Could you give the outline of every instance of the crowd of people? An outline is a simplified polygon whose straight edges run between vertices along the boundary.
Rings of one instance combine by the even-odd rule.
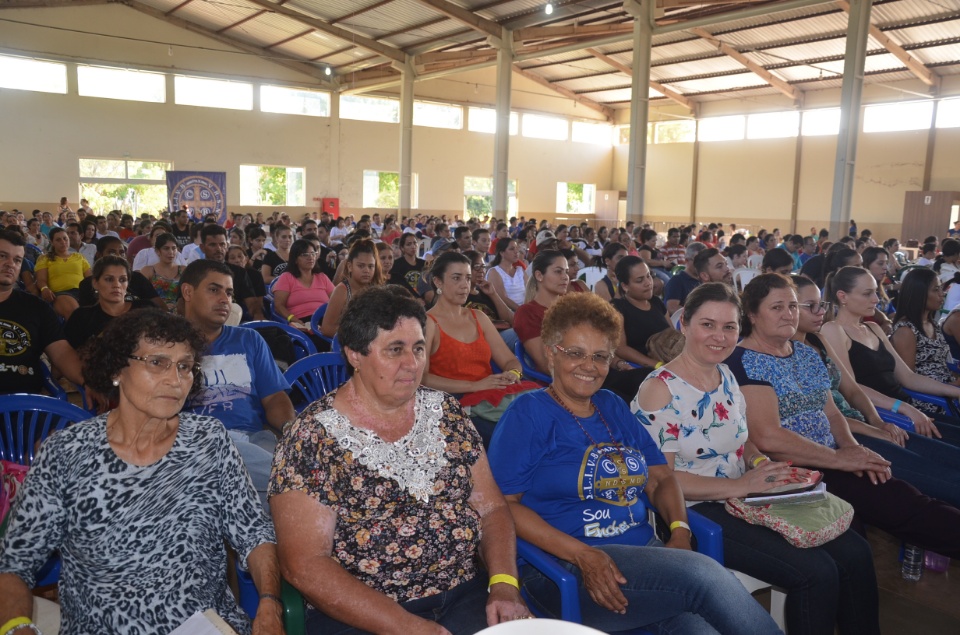
[[[779,633],[772,618],[721,565],[692,549],[688,509],[722,527],[725,565],[786,591],[785,622],[789,635],[880,633],[877,582],[864,524],[945,556],[960,557],[960,418],[909,391],[960,399],[950,355],[960,350],[960,310],[939,319],[951,286],[960,280],[960,241],[934,238],[912,266],[894,238],[878,246],[868,230],[833,241],[826,229],[794,236],[714,224],[670,228],[662,234],[644,223],[609,228],[521,219],[306,215],[297,222],[284,213],[198,217],[188,208],[137,221],[117,211],[97,217],[84,202],[75,212],[62,200],[57,213],[4,213],[0,221],[0,317],[6,333],[0,393],[44,393],[48,371],[82,388],[95,415],[46,439],[11,511],[0,554],[0,635],[34,630],[30,589],[51,551],[61,553],[62,632],[168,633],[196,611],[213,608],[239,632],[280,633],[280,575],[303,593],[310,633],[473,633],[498,622],[560,613],[557,589],[532,566],[517,570],[516,536],[549,553],[578,580],[583,623],[608,632]],[[816,548],[795,548],[777,533],[728,514],[723,501],[806,480],[814,472],[856,511],[852,528]],[[272,318],[310,334],[321,348],[335,337],[350,379],[297,415],[272,344],[241,323]],[[225,576],[227,545],[256,582],[261,607],[252,626],[229,593]],[[912,422],[911,432],[887,422],[886,411]],[[660,531],[647,520],[652,507],[665,523]]]

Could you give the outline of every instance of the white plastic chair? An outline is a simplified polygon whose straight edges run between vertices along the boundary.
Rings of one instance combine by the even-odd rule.
[[[478,631],[478,635],[602,635],[603,632],[577,623],[551,619],[539,618],[509,621]]]
[[[745,286],[754,278],[760,274],[760,270],[743,267],[735,270],[733,274],[734,283],[738,291],[742,291]]]
[[[750,594],[760,590],[764,590],[768,588],[771,590],[770,611],[771,616],[777,625],[782,631],[786,632],[785,621],[785,605],[786,593],[782,590],[769,584],[738,571],[728,569],[741,583]]]
[[[606,269],[600,267],[592,266],[581,269],[578,276],[578,279],[584,282],[591,291],[593,291],[595,286],[606,274]]]

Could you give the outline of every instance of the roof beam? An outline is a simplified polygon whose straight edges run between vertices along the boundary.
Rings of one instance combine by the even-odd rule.
[[[696,102],[693,101],[674,90],[658,82],[651,80],[649,86],[662,94],[669,99],[681,105],[694,112],[696,111]],[[601,61],[632,78],[632,69],[628,66],[602,53],[596,49],[588,48],[586,51]]]
[[[472,50],[461,51],[442,51],[426,53],[415,57],[413,63],[417,66],[440,62],[454,62],[471,60],[475,62],[490,58],[495,58],[497,54],[497,50]]]
[[[406,57],[404,53],[398,49],[381,43],[367,37],[328,23],[324,21],[307,15],[279,4],[265,0],[247,0],[252,3],[267,9],[277,14],[282,15],[300,23],[331,35],[346,42],[349,42],[395,61],[404,62]]]
[[[514,42],[522,42],[532,40],[608,35],[632,33],[632,24],[612,24],[588,25],[584,26],[576,25],[553,27],[531,27],[514,31]]]
[[[71,6],[101,5],[119,1],[117,0],[0,0],[0,9],[44,8],[53,8]]]
[[[738,62],[795,102],[799,102],[801,98],[801,93],[798,89],[751,60],[728,44],[718,39],[702,28],[689,28],[689,32],[717,46],[720,52]]]
[[[614,111],[610,108],[583,96],[577,94],[563,87],[554,85],[544,78],[524,70],[519,65],[513,64],[513,71],[519,75],[574,101],[586,107],[596,111],[602,114],[608,122],[612,122],[614,117]]]
[[[206,36],[228,46],[238,49],[318,80],[327,88],[334,88],[321,69],[308,63],[286,55],[268,50],[258,46],[252,45],[227,35],[218,33],[214,30],[175,16],[166,15],[164,12],[142,3],[137,0],[122,0],[122,4],[150,16],[191,32]]]
[[[339,17],[330,21],[330,24],[334,24],[345,21],[357,16],[393,2],[393,0],[382,0],[371,5],[354,11]]]
[[[482,17],[472,11],[465,9],[446,0],[416,0],[421,4],[427,5],[448,17],[469,27],[474,30],[483,34],[489,36],[499,39],[502,37],[503,28],[497,23],[493,21]]]
[[[869,28],[869,35],[905,65],[905,67],[927,85],[932,86],[939,86],[940,78],[922,63],[884,33],[871,21]],[[836,0],[836,4],[850,16],[850,4],[845,0]]]

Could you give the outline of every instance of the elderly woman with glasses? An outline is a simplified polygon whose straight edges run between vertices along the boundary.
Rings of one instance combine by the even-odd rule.
[[[88,386],[118,402],[112,411],[58,432],[43,444],[10,513],[10,523],[0,548],[0,624],[21,624],[4,632],[29,630],[35,575],[52,551],[59,550],[63,564],[59,588],[62,617],[60,632],[69,635],[99,632],[169,633],[197,612],[212,608],[239,633],[251,633],[251,623],[239,608],[226,582],[227,543],[237,552],[239,562],[250,570],[261,597],[254,628],[257,632],[282,634],[278,568],[273,532],[233,443],[218,419],[179,412],[187,396],[199,383],[198,359],[206,341],[183,317],[148,309],[117,317],[84,353],[84,377]]]
[[[453,396],[421,386],[428,355],[424,332],[426,317],[422,305],[403,289],[393,285],[369,289],[348,302],[339,335],[351,378],[308,408],[286,429],[275,456],[269,495],[284,577],[300,590],[313,608],[307,611],[307,632],[327,635],[352,633],[471,634],[499,622],[529,617],[529,612],[520,597],[517,579],[514,530],[509,510],[493,479],[477,432]]]
[[[309,240],[299,239],[293,243],[290,249],[290,259],[287,268],[278,278],[273,287],[274,299],[274,308],[277,314],[283,316],[290,325],[302,330],[310,331],[310,319],[318,308],[328,303],[334,291],[334,285],[324,273],[319,272],[317,265],[318,252]]]
[[[642,627],[659,632],[720,633],[739,634],[780,632],[769,615],[719,563],[692,551],[686,508],[680,486],[655,443],[620,398],[601,388],[622,333],[622,318],[613,306],[594,294],[564,295],[546,313],[542,327],[542,346],[554,381],[548,388],[519,396],[501,417],[490,447],[492,471],[511,508],[518,535],[557,558],[578,580],[584,624],[610,633]],[[550,614],[558,614],[556,586],[530,567],[523,574],[525,587],[533,601]],[[644,492],[672,529],[664,549],[648,522]]]

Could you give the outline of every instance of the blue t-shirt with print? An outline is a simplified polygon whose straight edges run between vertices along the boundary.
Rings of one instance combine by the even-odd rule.
[[[224,326],[221,334],[208,348],[201,359],[203,380],[200,391],[190,398],[185,407],[187,411],[218,418],[228,430],[235,430],[251,434],[263,430],[267,423],[261,400],[280,391],[289,391],[290,385],[283,377],[264,339],[255,330],[239,327]]]
[[[504,495],[523,494],[522,502],[552,526],[590,545],[621,544],[642,546],[648,544],[654,532],[647,522],[646,508],[640,496],[646,484],[649,466],[665,464],[665,459],[650,436],[637,422],[624,401],[609,391],[601,390],[593,398],[613,434],[613,441],[599,414],[579,419],[581,425],[543,389],[519,396],[506,410],[498,423],[490,445],[489,456],[492,472]],[[621,496],[621,468],[626,468],[625,499]]]

